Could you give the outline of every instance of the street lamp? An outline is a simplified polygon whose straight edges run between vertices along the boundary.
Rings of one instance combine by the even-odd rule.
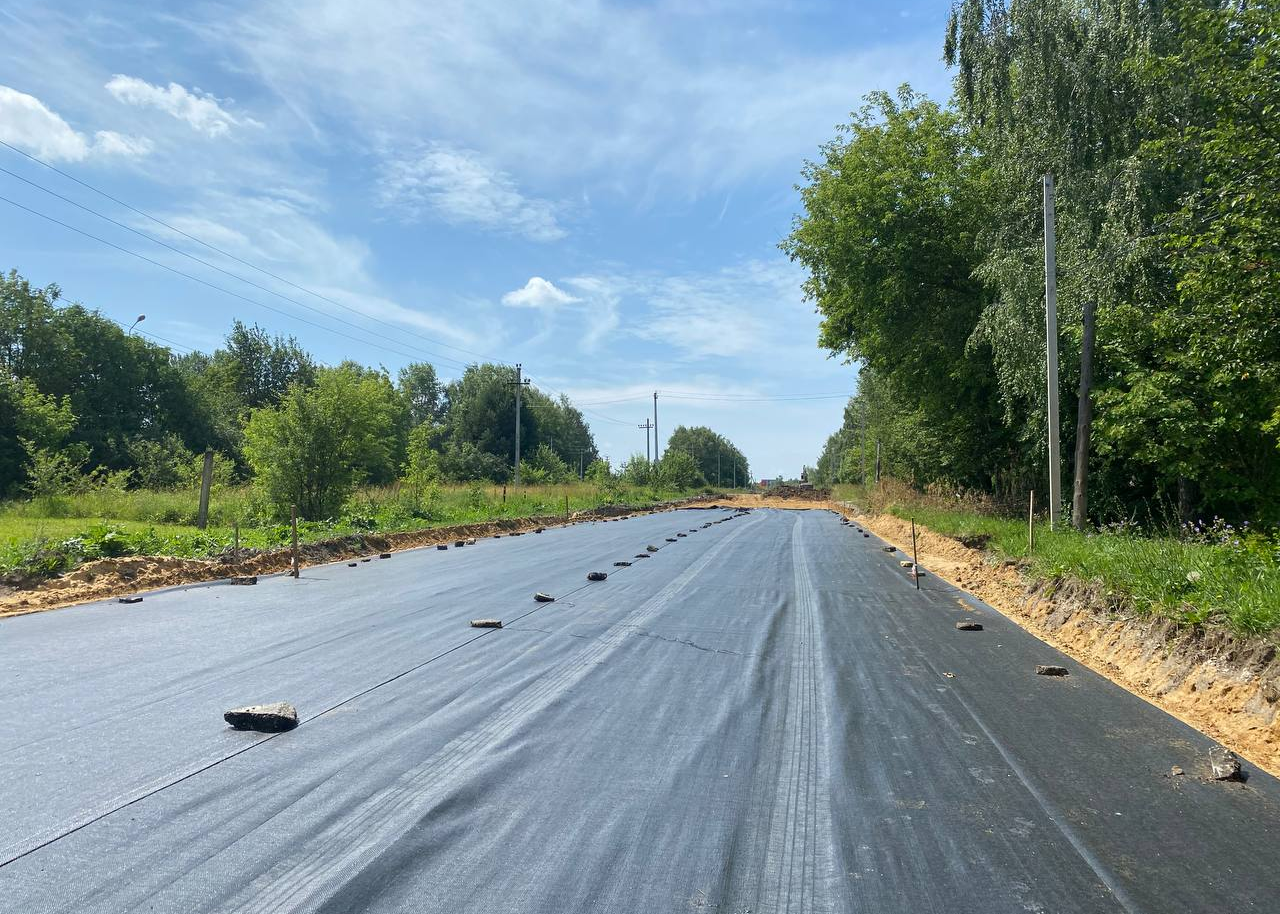
[[[130,326],[127,331],[127,334],[131,333],[136,325],[141,322],[145,320],[146,314],[139,314],[135,320]]]

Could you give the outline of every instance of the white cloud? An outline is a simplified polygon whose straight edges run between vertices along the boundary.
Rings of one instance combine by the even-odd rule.
[[[523,288],[503,294],[501,302],[507,306],[554,310],[579,301],[579,299],[559,288],[552,283],[536,275],[529,279]]]
[[[188,90],[180,84],[171,81],[167,87],[152,84],[138,78],[117,74],[104,87],[120,102],[139,107],[155,108],[189,124],[192,128],[210,137],[217,137],[226,133],[234,126],[245,124],[257,125],[252,119],[236,117],[222,107],[219,99],[198,89]]]
[[[525,237],[535,241],[553,241],[564,237],[566,233],[557,221],[555,207],[548,201],[524,196],[508,174],[489,165],[475,152],[433,144],[416,156],[390,160],[384,165],[379,182],[379,201],[383,206],[397,211],[410,220],[416,220],[428,211],[451,225],[471,225]]]
[[[151,150],[151,143],[144,138],[131,137],[110,131],[99,131],[92,141],[71,127],[65,120],[35,97],[0,84],[0,139],[44,159],[75,162],[82,161],[93,155],[132,157],[144,155]]]
[[[123,135],[114,131],[98,131],[95,135],[94,148],[106,154],[119,155],[131,157],[146,155],[152,150],[152,142],[144,137],[136,137]]]
[[[481,150],[528,180],[606,181],[627,191],[645,191],[655,183],[697,193],[747,177],[797,175],[802,157],[813,153],[867,91],[911,81],[921,89],[945,96],[948,83],[933,30],[877,41],[865,35],[846,50],[814,50],[809,42],[742,22],[741,10],[712,7],[705,12],[721,19],[699,23],[691,42],[690,23],[669,5],[604,4],[594,0],[550,0],[535,7],[514,7],[506,0],[438,0],[429,4],[376,0],[354,5],[335,0],[298,0],[254,9],[217,27],[223,43],[291,107],[318,123],[336,117],[347,128],[385,136],[393,147],[420,138],[423,128],[458,145]]]

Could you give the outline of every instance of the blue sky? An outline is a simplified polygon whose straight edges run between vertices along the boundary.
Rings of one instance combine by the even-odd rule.
[[[243,296],[232,297],[0,202],[0,269],[13,268],[125,323],[145,312],[141,329],[185,347],[213,349],[235,318],[294,335],[326,363],[348,358],[393,370],[410,360],[431,360],[446,378],[478,358],[521,362],[538,387],[567,393],[585,408],[601,450],[616,461],[641,450],[656,388],[663,438],[677,424],[707,424],[739,443],[759,476],[797,473],[839,423],[843,399],[745,399],[852,392],[855,371],[815,348],[817,317],[800,294],[801,273],[776,250],[796,211],[799,170],[868,91],[906,83],[942,99],[948,77],[940,61],[946,2],[834,3],[689,0],[668,3],[468,0],[303,0],[208,4],[44,3],[0,7],[0,139],[169,224],[165,228],[1,146],[0,167],[231,273],[217,272],[0,171],[0,196]]]

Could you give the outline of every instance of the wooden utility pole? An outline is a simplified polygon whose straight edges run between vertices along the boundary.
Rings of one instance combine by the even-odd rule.
[[[658,391],[653,392],[654,410],[653,420],[654,454],[653,461],[656,463],[660,458],[658,430]]]
[[[861,427],[861,485],[865,488],[867,472],[866,426],[866,415],[867,405],[864,400],[860,411]]]
[[[213,448],[206,448],[203,464],[197,521],[196,526],[202,530],[207,527],[209,502],[213,470]]]
[[[1084,302],[1077,423],[1075,447],[1072,513],[1072,525],[1082,532],[1087,522],[1087,487],[1088,465],[1091,441],[1092,407],[1091,400],[1093,352],[1096,332],[1096,304],[1091,298]]]
[[[1047,398],[1048,426],[1049,496],[1049,517],[1051,530],[1055,528],[1059,518],[1061,478],[1059,444],[1058,371],[1058,339],[1056,305],[1056,269],[1054,195],[1053,176],[1046,174],[1043,180],[1045,252]]]
[[[522,365],[517,363],[514,383],[515,389],[515,428],[514,433],[515,449],[514,482],[516,486],[520,486],[520,452],[521,426],[520,419],[522,390],[531,383],[526,379],[522,380]]]

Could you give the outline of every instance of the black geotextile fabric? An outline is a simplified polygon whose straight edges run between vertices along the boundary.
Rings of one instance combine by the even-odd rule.
[[[140,605],[97,604],[0,621],[0,910],[18,912],[220,911],[433,912],[974,912],[1270,912],[1280,910],[1280,785],[1255,769],[1245,784],[1202,780],[1210,740],[1047,647],[995,612],[928,575],[918,593],[895,559],[824,511],[683,511],[548,530],[540,536],[483,540],[461,550],[416,549],[352,568],[341,562],[245,587],[206,585],[148,594]],[[283,700],[297,705],[301,725],[281,735],[234,731],[221,718],[228,707]],[[1036,677],[1036,663],[1067,665],[1065,679]],[[663,547],[649,560],[615,568],[651,544]],[[960,618],[979,618],[983,632],[956,631]],[[502,629],[471,629],[474,618],[501,619]],[[586,582],[590,570],[610,570],[606,582]]]

